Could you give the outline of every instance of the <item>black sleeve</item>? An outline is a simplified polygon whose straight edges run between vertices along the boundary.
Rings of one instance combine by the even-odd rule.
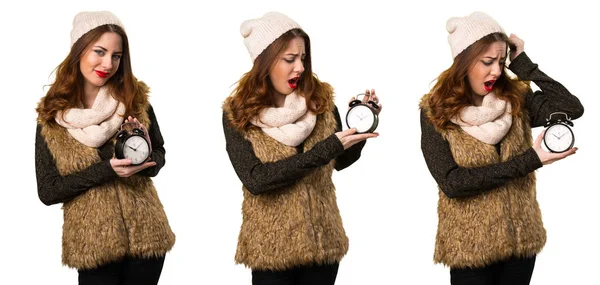
[[[138,172],[139,175],[154,177],[158,174],[160,170],[165,164],[165,153],[164,142],[157,119],[153,110],[153,107],[150,105],[147,111],[150,121],[150,125],[148,131],[152,146],[151,162],[152,161],[156,162],[156,166],[150,167]]]
[[[361,155],[361,152],[366,143],[366,140],[358,143],[352,146],[343,152],[344,153],[336,158],[335,169],[339,171],[351,165],[359,159]],[[337,107],[334,107],[334,115],[336,119],[336,132],[342,131],[342,122]]]
[[[64,176],[60,175],[56,166],[55,162],[41,133],[41,126],[38,125],[36,131],[35,154],[35,161],[38,195],[43,204],[50,205],[63,202],[70,200],[95,186],[100,185],[118,178],[118,176],[113,170],[108,159],[102,161],[94,164],[82,171]],[[105,146],[109,148],[112,146]]]
[[[338,156],[344,151],[343,146],[335,134],[318,143],[310,150],[276,162],[263,163],[256,157],[251,143],[244,138],[240,132],[230,125],[229,121],[225,112],[223,114],[223,125],[226,142],[226,149],[234,169],[244,186],[253,194],[257,195],[280,189],[294,183],[315,168],[325,165]]]
[[[526,54],[522,51],[511,63],[509,67],[521,80],[532,81],[542,90],[526,93],[525,104],[528,111],[532,127],[544,126],[549,115],[554,112],[565,112],[573,120],[583,116],[584,109],[578,98],[570,93],[563,85],[549,77],[539,69],[537,64],[534,64]]]
[[[508,161],[489,165],[481,167],[468,168],[458,166],[455,161],[452,155],[449,144],[440,133],[436,131],[431,123],[426,116],[424,111],[421,111],[421,128],[422,132],[421,143],[421,148],[427,165],[433,177],[442,191],[450,198],[464,197],[476,195],[491,190],[504,184],[512,179],[525,176],[529,173],[541,167],[542,164],[534,150],[532,148]]]

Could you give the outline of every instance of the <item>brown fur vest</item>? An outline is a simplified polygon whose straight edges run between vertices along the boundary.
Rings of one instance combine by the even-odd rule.
[[[339,262],[348,250],[348,239],[344,230],[336,201],[335,189],[331,178],[335,163],[334,159],[328,164],[314,170],[291,186],[277,191],[260,195],[253,195],[243,186],[244,201],[242,206],[243,218],[235,259],[237,263],[241,263],[254,270],[284,270],[296,266],[315,263],[319,264]],[[277,161],[298,154],[295,148],[280,143],[267,135],[261,129],[253,128],[243,133],[245,138],[250,141],[257,157],[264,163]],[[331,99],[331,108],[317,117],[317,123],[312,133],[303,143],[304,152],[309,151],[318,143],[335,132],[336,120],[333,114],[333,102]]]
[[[536,198],[535,174],[533,172],[524,177],[513,180],[493,190],[471,197],[450,199],[440,189],[438,208],[438,227],[434,257],[435,263],[442,263],[452,268],[481,267],[513,256],[530,257],[540,252],[546,242],[546,232],[543,226],[540,210]],[[461,167],[478,167],[507,161],[532,147],[532,136],[527,114],[523,110],[518,116],[513,116],[513,123],[508,133],[500,143],[500,154],[497,153],[495,146],[486,144],[472,137],[460,129],[440,131],[449,144],[455,161]],[[426,111],[428,106],[421,105]]]
[[[64,216],[62,247],[62,263],[68,266],[79,269],[91,269],[107,263],[121,259],[125,256],[147,257],[162,256],[174,246],[175,237],[170,228],[167,218],[152,181],[149,177],[134,175],[128,178],[119,178],[112,182],[95,187],[63,204]],[[71,136],[66,129],[57,125],[53,126],[42,123],[42,134],[54,159],[59,172],[63,176],[83,170],[101,159],[96,148],[88,147],[80,143]],[[150,121],[146,112],[137,120],[149,128]]]

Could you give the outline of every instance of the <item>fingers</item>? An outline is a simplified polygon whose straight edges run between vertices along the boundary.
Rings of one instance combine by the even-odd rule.
[[[128,116],[125,121],[125,123],[133,123],[135,124],[140,128],[145,131],[146,131],[146,129],[144,125],[141,122],[140,123],[138,119],[131,116]]]
[[[541,143],[543,139],[545,132],[545,130],[541,132],[538,136],[534,142],[534,146],[538,148],[541,147]]]
[[[547,162],[543,164],[550,164],[556,161],[561,160],[567,157],[576,153],[577,149],[578,148],[574,148],[562,153],[548,153]]]
[[[359,142],[366,139],[378,137],[380,135],[377,133],[365,133],[361,134],[358,134],[352,135],[348,137],[350,140],[356,140],[356,142]]]
[[[148,161],[144,163],[136,166],[132,166],[128,167],[132,173],[133,174],[138,172],[149,167],[156,166],[156,162],[152,161]]]
[[[356,133],[357,131],[357,129],[355,128],[351,128],[349,129],[348,129],[342,132],[343,137],[345,137]]]
[[[127,166],[132,164],[132,163],[131,159],[118,159],[114,158],[110,160],[110,163],[113,168],[118,167],[122,167]]]
[[[116,166],[113,165],[113,169],[118,176],[121,177],[129,177],[132,175],[149,167],[157,166],[156,162],[152,161],[148,161],[142,164],[133,166],[131,164],[131,160],[129,159],[121,159],[123,160],[115,159],[111,159],[111,164],[112,165],[114,160],[117,164],[118,162],[116,161],[128,161],[129,163],[124,165]]]
[[[377,103],[378,103],[378,99],[377,97],[374,89],[366,89],[365,91],[365,95],[362,100],[363,103],[367,103],[369,101],[374,101]]]
[[[362,134],[356,134],[350,135],[342,139],[342,144],[344,145],[344,149],[347,149],[356,144],[367,139],[376,137],[380,134],[376,133],[364,133]]]
[[[343,139],[348,136],[353,134],[357,132],[356,128],[351,128],[349,129],[335,133],[338,138],[343,144]]]
[[[552,155],[554,156],[555,160],[559,160],[576,153],[576,151],[579,149],[575,147],[565,152],[561,153],[553,153]]]

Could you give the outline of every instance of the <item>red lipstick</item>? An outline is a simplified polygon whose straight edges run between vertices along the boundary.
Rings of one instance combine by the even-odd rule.
[[[295,89],[297,88],[297,84],[298,84],[299,77],[295,77],[293,78],[289,80],[288,79],[288,84],[291,89]]]
[[[492,91],[494,83],[497,81],[495,80],[489,80],[491,81],[486,81],[484,84],[484,89],[489,92],[490,91]]]
[[[109,74],[109,73],[104,72],[96,70],[95,69],[95,73],[100,77],[103,78],[107,78]]]

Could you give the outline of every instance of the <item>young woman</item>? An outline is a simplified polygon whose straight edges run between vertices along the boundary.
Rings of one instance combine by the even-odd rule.
[[[577,148],[561,153],[548,153],[541,148],[542,134],[532,143],[531,127],[544,126],[549,115],[554,112],[564,112],[574,120],[583,114],[583,108],[578,99],[559,83],[540,71],[524,51],[524,42],[515,35],[507,36],[495,20],[480,11],[466,17],[452,18],[447,22],[448,38],[454,59],[453,66],[441,73],[433,89],[421,99],[422,151],[427,165],[439,188],[438,216],[439,220],[434,260],[450,267],[451,284],[529,284],[536,256],[545,244],[546,235],[537,201],[534,170],[575,153]],[[518,78],[512,78],[507,74],[505,64],[509,56],[511,62],[509,68]],[[532,81],[542,90],[533,92],[528,81]]]
[[[367,139],[377,137],[377,133],[355,134],[355,128],[343,131],[339,113],[334,103],[332,86],[318,80],[312,71],[309,37],[296,22],[281,13],[271,12],[260,18],[246,21],[241,25],[241,32],[246,46],[254,63],[252,69],[241,78],[237,87],[224,103],[223,123],[226,141],[226,148],[233,166],[243,185],[243,221],[238,241],[236,261],[252,269],[253,284],[334,284],[340,260],[347,252],[348,242],[336,202],[335,188],[331,178],[333,169],[341,170],[349,166],[358,159]],[[379,101],[374,90],[367,90],[364,100]]]
[[[63,203],[64,216],[62,262],[66,265],[79,270],[79,284],[157,284],[162,269],[165,253],[172,248],[175,238],[150,177],[156,176],[165,162],[164,142],[153,110],[148,101],[148,87],[142,82],[137,80],[132,73],[127,37],[121,22],[112,12],[82,12],[75,16],[71,33],[71,50],[67,57],[57,68],[55,81],[37,106],[38,118],[35,155],[39,199],[46,205]],[[151,146],[151,155],[147,161],[139,165],[132,165],[131,159],[114,159],[115,135],[125,121],[143,130]]]

